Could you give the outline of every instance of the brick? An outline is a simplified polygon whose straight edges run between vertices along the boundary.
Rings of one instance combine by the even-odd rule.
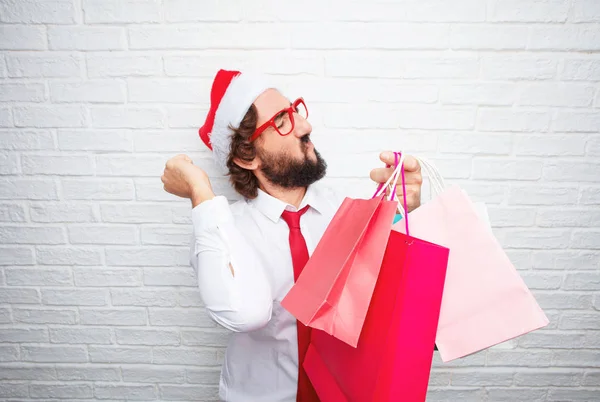
[[[163,330],[129,329],[115,329],[117,344],[124,345],[171,346],[176,346],[180,344],[179,335],[178,331],[170,330]],[[146,382],[144,381],[131,381],[134,382]],[[124,381],[128,381],[126,377]]]
[[[108,296],[108,291],[104,289],[69,289],[62,288],[58,289],[42,289],[42,303],[48,305],[61,305],[84,306],[103,306],[107,304]]]
[[[74,82],[62,82],[50,83],[50,98],[55,103],[81,103],[85,102],[102,103],[125,103],[126,99],[126,87],[123,81],[111,80],[94,80]],[[60,135],[59,138],[59,148],[64,149],[60,145]],[[81,134],[81,129],[76,131]]]
[[[162,128],[165,124],[165,117],[161,109],[157,107],[95,107],[90,109],[91,115],[92,126],[99,128],[134,128],[138,129],[151,128]]]
[[[30,384],[30,396],[33,398],[49,398],[47,397],[64,399],[71,398],[91,398],[93,395],[93,389],[92,385],[86,384]]]
[[[147,321],[146,311],[143,309],[135,309],[132,308],[128,309],[80,309],[80,322],[84,325],[110,325],[114,326],[135,325],[146,325]]]
[[[80,76],[81,64],[81,60],[78,55],[66,53],[41,53],[37,52],[33,53],[21,52],[6,55],[6,60],[8,76],[14,78],[36,78],[40,77],[53,78],[71,78]]]
[[[509,205],[550,205],[554,206],[558,204],[563,205],[574,205],[577,201],[577,187],[565,185],[559,185],[555,186],[547,185],[536,185],[531,184],[527,185],[511,185],[509,193]]]
[[[479,111],[478,122],[477,126],[479,130],[492,131],[514,131],[521,132],[548,131],[550,120],[550,114],[546,112],[530,111],[516,111],[509,109],[489,109],[481,108]]]
[[[572,330],[600,330],[600,312],[594,313],[585,313],[573,312],[564,312],[560,320],[559,325],[559,329]]]
[[[174,326],[197,327],[216,327],[216,324],[209,316],[205,309],[201,308],[187,308],[183,309],[150,307],[149,310],[150,325],[157,326]]]
[[[526,48],[530,28],[527,26],[513,26],[507,25],[503,26],[493,25],[482,25],[476,24],[462,25],[458,24],[451,27],[450,35],[450,47],[453,49],[459,49],[507,50],[518,50]]]
[[[506,250],[505,251],[511,262],[518,270],[528,270],[532,268],[531,258],[532,252],[527,250],[516,250]],[[492,218],[493,225],[496,227],[498,226]]]
[[[106,247],[106,259],[107,265],[132,266],[169,266],[189,266],[189,248],[160,247],[156,247],[132,248],[128,248]],[[164,275],[166,271],[156,275],[152,275],[151,278],[155,278],[159,282],[169,278],[163,277],[159,279],[159,275]],[[169,274],[174,274],[174,272],[169,272]],[[170,283],[174,283],[171,279]]]
[[[164,170],[165,164],[168,160],[168,156],[144,156],[142,155],[136,156],[136,164],[131,164],[131,156],[96,155],[96,171],[97,175],[106,176],[145,176],[160,177]]]
[[[536,272],[522,272],[521,275],[522,278],[526,284],[530,289],[556,289],[560,288],[563,281],[563,274],[558,274],[542,272]]]
[[[162,307],[173,307],[177,305],[177,299],[178,295],[175,291],[171,290],[154,289],[150,290],[142,289],[113,289],[111,292],[111,296],[112,304],[116,306],[134,306],[147,307],[151,306]]]
[[[485,21],[486,17],[485,4],[475,0],[458,0],[450,4],[442,0],[424,2],[411,2],[408,8],[408,16],[411,21],[432,22],[478,22]]]
[[[176,368],[148,366],[142,366],[140,367],[122,367],[123,380],[126,382],[145,383],[185,383],[185,368]]]
[[[2,107],[1,109],[0,107],[0,127],[10,127],[14,126],[12,113],[10,108],[6,107]]]
[[[503,244],[504,247],[511,248],[524,248],[547,249],[567,248],[569,244],[569,230],[547,229],[542,230],[538,229],[529,229],[523,228],[516,230],[511,230],[506,232],[506,238]]]
[[[172,79],[137,79],[129,79],[127,84],[128,92],[128,98],[130,102],[138,102],[143,103],[147,102],[162,103],[190,103],[195,104],[207,101],[206,94],[210,93],[212,82],[208,80]]]
[[[579,203],[585,205],[591,205],[600,204],[600,187],[586,186],[581,186],[579,198]]]
[[[26,222],[25,214],[25,210],[22,205],[14,204],[0,204],[0,222]]]
[[[78,363],[87,362],[88,359],[86,347],[82,346],[21,346],[21,359],[25,362],[50,363]]]
[[[522,134],[515,136],[514,151],[517,156],[582,156],[585,154],[586,140],[585,136],[573,134],[567,135],[553,135],[555,134],[535,135]]]
[[[50,27],[48,30],[48,41],[50,49],[55,50],[79,50],[86,51],[109,50],[124,50],[126,45],[125,29],[120,27],[100,27],[96,26],[92,27],[88,26],[84,27],[70,27]]]
[[[537,50],[554,50],[595,51],[600,49],[600,33],[596,26],[592,25],[587,25],[579,24],[577,25],[553,26],[537,26],[532,28],[529,39],[529,44],[528,49]]]
[[[561,110],[556,112],[553,124],[553,131],[578,132],[597,132],[600,128],[600,116],[598,113],[570,111]]]
[[[92,168],[92,160],[87,156],[70,156],[26,155],[22,155],[22,166],[24,174],[40,174],[63,175],[91,175],[93,171]]]
[[[215,366],[220,364],[218,358],[216,349],[165,348],[159,347],[155,347],[153,350],[153,363],[160,365],[171,365],[169,364],[183,365],[204,366],[211,365]]]
[[[544,400],[548,391],[544,389],[516,388],[487,388],[487,395],[490,401],[506,402],[519,401],[539,401]]]
[[[196,289],[192,290],[179,290],[179,305],[183,307],[199,307],[204,306],[199,290]]]
[[[563,401],[567,400],[572,401],[591,401],[598,397],[598,393],[600,392],[600,389],[577,389],[552,389],[548,390],[548,401]]]
[[[576,59],[567,59],[562,63],[560,71],[561,79],[566,80],[589,81],[600,81],[600,60]]]
[[[86,55],[86,63],[88,76],[92,78],[139,76],[149,76],[162,75],[162,61],[160,56],[154,55],[141,54],[136,52],[108,53],[95,53]]]
[[[7,308],[0,308],[0,324],[7,324],[11,322],[11,317],[10,310]]]
[[[494,204],[502,203],[505,198],[506,198],[507,188],[501,184],[485,182],[477,182],[470,180],[464,180],[466,181],[456,182],[466,192],[473,202],[485,202],[489,204]]]
[[[159,385],[160,393],[161,397],[170,400],[178,401],[179,400],[187,400],[199,398],[203,400],[218,400],[219,391],[217,386],[207,386],[185,385]]]
[[[30,217],[32,222],[51,223],[65,223],[88,222],[93,222],[96,220],[93,205],[89,204],[72,202],[63,202],[57,203],[45,202],[43,203],[30,203],[29,211]]]
[[[70,244],[124,244],[124,245],[137,243],[137,230],[134,226],[116,225],[89,225],[81,226],[71,226],[68,228]]]
[[[156,388],[152,385],[117,385],[111,384],[101,385],[95,384],[94,387],[95,393],[95,397],[101,399],[108,399],[125,398],[128,400],[152,400],[156,399]]]
[[[175,27],[149,26],[129,27],[129,48],[133,50],[140,49],[150,49],[154,50],[163,49],[238,49],[242,50],[253,49],[283,49],[288,47],[290,43],[289,34],[284,31],[276,24],[228,24],[206,23],[193,26]],[[233,36],[236,40],[232,41]]]
[[[141,240],[142,244],[149,245],[155,244],[156,245],[173,245],[178,246],[189,245],[191,233],[191,228],[187,227],[165,226],[143,226],[141,229]]]
[[[108,346],[98,346],[90,345],[89,348],[90,361],[94,363],[123,363],[127,364],[144,363],[152,363],[152,349],[148,347],[140,348],[131,348]]]
[[[589,373],[585,373],[582,384],[584,386],[597,386],[600,382],[600,372],[587,372]]]
[[[43,343],[48,342],[49,338],[47,329],[39,328],[7,328],[5,329],[0,329],[0,342],[5,343]]]
[[[132,200],[134,197],[134,187],[131,179],[118,178],[108,179],[62,179],[63,196],[67,199],[74,200]]]
[[[83,0],[83,9],[86,23],[129,23],[160,22],[160,11],[161,3],[157,0],[127,0],[123,1],[115,0]]]
[[[144,285],[149,286],[184,286],[193,287],[197,286],[197,280],[194,270],[187,268],[174,268],[158,269],[152,268],[150,269],[145,269],[144,274]],[[188,257],[188,265],[189,263],[189,255]]]
[[[129,152],[133,152],[133,142],[131,133],[120,130],[71,130],[65,129],[58,131],[58,145],[60,150],[75,151],[83,150],[88,151],[102,151]]]
[[[594,222],[600,221],[600,211],[590,210],[584,210],[555,209],[551,210],[538,210],[536,221],[538,226],[543,227],[590,227],[594,226]]]
[[[554,106],[577,107],[586,107],[591,105],[593,101],[595,89],[591,86],[585,86],[569,84],[550,84],[540,83],[529,85],[523,88],[521,92],[518,104],[528,106]]]
[[[563,250],[565,251],[535,251],[533,258],[533,268],[546,269],[575,270],[596,269],[600,268],[600,263],[597,252]]]
[[[0,153],[0,175],[14,175],[19,174],[21,170],[19,162],[19,155],[12,153]]]
[[[374,44],[372,38],[377,37],[376,49],[448,49],[448,40],[450,32],[448,25],[444,24],[408,24],[380,22],[376,24],[370,24],[347,22],[335,22],[326,24],[320,23],[309,23],[300,25],[301,29],[291,31],[291,47],[296,49],[371,49]]]
[[[171,211],[169,207],[161,204],[152,204],[137,203],[133,204],[101,204],[100,209],[103,222],[122,223],[167,223],[171,222]]]
[[[191,152],[196,152],[198,149],[198,139],[193,136],[190,136],[188,130],[168,130],[168,132],[161,131],[151,132],[153,131],[133,132],[133,143],[136,152],[175,152],[179,153],[188,151]]]
[[[480,386],[510,386],[513,382],[513,372],[502,372],[494,371],[488,372],[479,370],[477,371],[458,371],[453,373],[451,379],[451,385],[459,387],[463,386],[467,387],[471,386],[475,387]]]
[[[578,23],[585,22],[600,22],[600,8],[598,3],[593,0],[575,0],[571,8],[569,16],[569,21]]]
[[[12,268],[5,268],[6,283],[11,286],[69,286],[73,283],[70,271],[68,268],[57,268],[45,269],[37,267],[34,269]]]
[[[33,265],[35,260],[33,251],[31,248],[23,247],[0,247],[0,266],[5,265]]]
[[[56,369],[58,380],[77,381],[120,381],[119,367],[100,367],[96,365],[90,366],[89,367],[78,365],[72,366],[57,366]]]
[[[552,353],[548,351],[537,351],[533,352],[528,350],[518,350],[514,351],[502,350],[489,350],[487,356],[487,363],[488,367],[493,367],[504,366],[508,367],[512,366],[527,367],[547,367],[551,365],[552,359]]]
[[[223,330],[216,330],[204,329],[202,330],[185,330],[181,332],[182,344],[188,346],[205,346],[220,347],[224,348],[227,347],[230,337],[230,333]]]
[[[552,332],[547,331],[545,332],[532,332],[525,335],[519,339],[519,346],[523,348],[548,349],[578,349],[583,341],[584,335],[580,334]],[[552,308],[550,307],[542,306],[540,302],[541,308]]]
[[[597,173],[600,168],[600,163],[570,162],[572,161],[554,161],[552,162],[546,162],[543,171],[543,179],[550,181],[572,181],[572,177],[577,177],[577,181],[582,181],[595,182],[597,179]]]
[[[83,287],[119,287],[142,286],[142,273],[140,269],[132,268],[108,269],[103,267],[99,268],[74,268],[74,278],[76,286]],[[112,300],[114,304],[114,296]]]
[[[165,20],[168,22],[195,22],[200,21],[204,22],[213,21],[240,21],[242,14],[242,2],[234,2],[226,5],[217,1],[206,1],[202,3],[190,3],[185,0],[169,0],[164,5]]]
[[[579,248],[589,248],[597,250],[600,249],[600,231],[575,231],[571,240],[571,246]]]
[[[473,178],[477,179],[498,180],[536,180],[541,177],[542,169],[542,163],[534,160],[507,160],[477,158],[473,160]]]
[[[600,136],[590,136],[588,140],[586,146],[586,152],[588,156],[600,156]]]
[[[517,100],[517,87],[511,83],[487,83],[483,84],[458,85],[442,86],[440,89],[440,99],[441,103],[448,104],[487,105],[511,105]]]
[[[21,363],[17,365],[0,365],[0,379],[5,380],[11,380],[28,381],[32,380],[39,381],[51,381],[57,379],[55,367],[35,365],[34,366]]]
[[[61,324],[68,325],[75,324],[77,319],[75,311],[66,309],[13,309],[13,317],[15,322],[31,324]]]
[[[43,102],[46,98],[44,85],[40,83],[8,83],[4,84],[0,84],[0,101],[5,102]]]
[[[536,212],[534,208],[497,207],[490,206],[488,209],[488,214],[494,227],[521,227],[534,226],[536,218]]]
[[[55,24],[68,24],[75,23],[75,6],[72,0],[58,0],[50,4],[42,0],[11,0],[0,3],[0,22],[38,24],[42,23]]]
[[[485,390],[476,388],[446,388],[448,387],[441,388],[431,387],[427,393],[427,401],[437,402],[446,401],[450,400],[454,401],[475,402],[484,400],[485,396]]]
[[[592,349],[598,349],[600,344],[600,337],[598,336],[600,333],[597,331],[587,331],[584,338],[583,342],[581,345],[582,347]],[[600,308],[596,307],[597,310],[600,310]]]
[[[352,77],[422,79],[436,78],[453,79],[469,79],[478,75],[479,67],[479,60],[471,56],[457,57],[428,57],[409,55],[399,57],[398,55],[386,52],[360,51],[362,52],[336,52],[326,57],[325,62],[325,72],[327,76],[336,77]],[[377,64],[377,68],[372,67]]]
[[[171,106],[166,107],[167,113],[168,126],[171,128],[193,128],[198,126],[198,121],[203,122],[207,114],[204,108],[199,107],[183,106],[181,107]]]
[[[86,247],[36,247],[36,255],[38,264],[47,265],[102,265],[102,250],[98,248]]]
[[[5,398],[29,398],[29,385],[25,383],[4,383],[0,385],[0,397]]]
[[[199,368],[195,369],[191,368],[186,368],[186,374],[187,382],[191,383],[202,384],[206,384],[210,385],[218,383],[220,378],[220,369],[216,368]]]
[[[600,274],[591,273],[578,273],[568,274],[565,279],[564,288],[568,290],[600,290]]]
[[[501,56],[496,55],[492,56],[482,56],[481,76],[483,79],[496,80],[546,80],[554,78],[557,73],[557,61],[553,59],[527,56]]]
[[[50,328],[50,341],[53,343],[80,344],[111,344],[111,331],[107,328]]]
[[[54,149],[54,142],[52,134],[49,130],[40,130],[19,129],[15,130],[0,130],[0,149],[17,150],[39,150]]]
[[[570,309],[591,309],[593,304],[593,300],[591,295],[587,294],[557,293],[543,294],[536,293],[536,299],[542,308],[549,309],[561,309],[565,310]]]
[[[36,289],[24,288],[0,288],[0,304],[40,304],[40,297],[38,292]]]
[[[22,178],[18,179],[6,179],[0,180],[0,199],[4,199],[17,200],[21,199],[38,200],[57,200],[58,196],[56,186],[54,181],[50,179],[45,179]]]
[[[568,0],[555,0],[535,1],[521,2],[517,0],[498,0],[491,3],[491,7],[488,11],[488,20],[498,22],[565,22],[568,14],[570,4]]]
[[[588,367],[597,367],[597,364],[600,358],[600,352],[592,350],[572,350],[564,351],[558,350],[553,352],[553,366],[560,367],[575,367],[579,368]]]
[[[77,127],[84,127],[86,124],[86,112],[84,108],[79,106],[54,106],[31,106],[17,107],[13,108],[15,126],[20,127],[38,127],[42,128]],[[37,158],[45,158],[41,156]]]

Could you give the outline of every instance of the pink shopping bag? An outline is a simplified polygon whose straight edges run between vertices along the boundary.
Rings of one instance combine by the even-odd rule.
[[[444,362],[465,356],[546,326],[549,321],[489,228],[479,216],[473,203],[460,188],[453,186],[442,190],[437,197],[408,214],[411,234],[419,238],[450,248],[450,253],[436,339],[436,344]],[[394,230],[405,232],[402,220],[393,226]],[[440,174],[434,171],[429,176],[434,177]]]

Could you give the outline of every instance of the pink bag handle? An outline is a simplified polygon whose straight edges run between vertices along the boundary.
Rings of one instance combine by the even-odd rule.
[[[403,196],[404,218],[405,222],[406,234],[408,236],[410,236],[409,232],[408,219],[408,213],[406,195],[406,190],[405,179],[404,168],[402,164],[401,169],[401,176],[402,184]],[[395,189],[394,187],[394,191],[395,193]]]
[[[372,199],[376,197],[377,195],[381,190],[385,183],[380,183],[375,193],[372,198]],[[394,152],[395,160],[395,164],[394,168],[396,168],[398,165],[398,157],[399,157],[398,153]],[[386,164],[386,168],[392,167],[388,164]],[[392,199],[395,195],[395,191],[393,196],[392,194]]]

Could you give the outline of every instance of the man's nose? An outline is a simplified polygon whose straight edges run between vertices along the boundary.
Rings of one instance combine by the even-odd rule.
[[[295,124],[295,135],[299,137],[301,137],[308,133],[312,132],[312,127],[308,120],[303,117],[297,113],[294,114]]]

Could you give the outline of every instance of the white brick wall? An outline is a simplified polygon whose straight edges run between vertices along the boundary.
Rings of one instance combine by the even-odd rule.
[[[254,68],[271,74],[291,97],[303,95],[310,108],[315,140],[330,164],[328,183],[353,195],[365,195],[370,187],[367,170],[377,165],[377,151],[395,148],[434,158],[448,180],[462,185],[474,199],[487,201],[494,231],[552,321],[547,328],[446,365],[436,355],[428,401],[600,401],[600,11],[599,0],[406,0],[370,1],[312,0],[303,2],[144,0],[0,0],[0,400],[214,400],[227,333],[212,322],[203,309],[188,262],[189,202],[164,193],[159,178],[166,158],[184,151],[212,175],[214,189],[235,199],[225,180],[215,176],[216,169],[196,134],[208,107],[210,83],[217,68]]]

